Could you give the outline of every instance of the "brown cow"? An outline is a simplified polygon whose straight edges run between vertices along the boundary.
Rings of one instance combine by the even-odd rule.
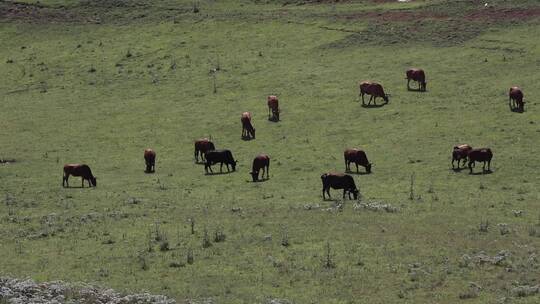
[[[259,180],[258,178],[260,169],[264,170],[263,171],[261,178],[264,179],[265,172],[266,174],[266,179],[270,178],[269,177],[269,169],[270,159],[268,155],[264,154],[260,154],[255,157],[253,161],[252,170],[250,173],[252,176],[253,182],[257,182]]]
[[[367,173],[371,173],[371,168],[372,164],[368,161],[366,153],[362,150],[353,148],[349,148],[344,151],[344,155],[346,170],[346,172],[350,172],[350,162],[354,162],[356,166],[357,172],[359,172],[358,167],[359,165],[365,167]]]
[[[196,140],[194,144],[195,148],[194,153],[195,162],[198,163],[199,161],[199,154],[200,154],[202,162],[205,162],[205,156],[207,152],[211,150],[215,150],[215,147],[213,143],[207,138],[202,138],[197,140]]]
[[[362,99],[362,104],[365,105],[364,99],[364,95],[367,94],[371,96],[368,105],[372,103],[371,102],[373,99],[375,106],[376,104],[376,98],[379,97],[383,98],[383,99],[387,104],[389,101],[389,95],[385,93],[383,88],[381,84],[373,82],[366,81],[362,81],[359,86],[360,90],[359,96],[360,94]]]
[[[279,112],[280,114],[279,107],[278,97],[271,95],[267,97],[268,111],[268,119],[272,121],[279,121]]]
[[[245,139],[255,139],[255,130],[251,123],[251,113],[249,112],[244,112],[241,117],[242,129],[242,138]]]
[[[462,144],[453,147],[452,156],[452,168],[455,169],[454,162],[457,161],[458,170],[460,167],[460,161],[463,160],[463,167],[466,163],[468,158],[468,154],[472,149],[471,145],[466,144]]]
[[[408,90],[412,90],[411,89],[409,85],[410,81],[412,80],[417,82],[419,86],[418,90],[421,91],[426,91],[426,87],[425,74],[423,70],[415,68],[412,68],[406,71],[407,87]]]
[[[144,171],[148,173],[156,171],[155,170],[155,166],[156,152],[152,149],[149,148],[144,150],[144,157],[146,165],[146,171]]]
[[[345,199],[345,194],[348,193],[349,200],[351,198],[350,196],[352,192],[355,201],[358,197],[359,192],[356,186],[354,180],[352,176],[342,173],[336,173],[331,172],[321,175],[323,187],[322,191],[323,199],[326,199],[325,192],[327,193],[330,199],[330,191],[329,193],[330,188],[337,189],[343,189],[343,199]]]
[[[490,169],[490,164],[493,156],[492,151],[488,148],[482,148],[478,149],[473,149],[468,153],[468,157],[469,161],[468,166],[470,170],[470,174],[474,173],[472,167],[474,166],[475,162],[483,162],[483,172],[486,172],[486,162],[487,164],[487,170],[489,173]]]
[[[92,186],[96,187],[97,185],[96,177],[93,176],[91,170],[88,165],[84,164],[65,164],[63,169],[64,173],[63,178],[63,187],[69,187],[68,179],[70,175],[77,176],[82,176],[82,186],[84,189],[84,180],[87,180],[90,187]]]
[[[510,88],[509,93],[509,105],[511,109],[512,110],[516,108],[516,105],[519,111],[523,112],[524,110],[524,103],[523,98],[524,96],[522,91],[519,87],[515,86]]]

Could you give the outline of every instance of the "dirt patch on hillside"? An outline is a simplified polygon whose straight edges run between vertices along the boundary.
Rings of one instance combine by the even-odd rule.
[[[448,15],[430,12],[414,11],[387,11],[381,12],[372,11],[368,12],[362,12],[351,14],[343,14],[336,16],[338,19],[353,20],[360,20],[367,19],[386,22],[395,21],[399,22],[408,21],[422,20],[429,19],[446,19],[450,17]]]
[[[517,8],[501,9],[489,8],[475,11],[465,16],[465,20],[487,20],[491,21],[514,20],[529,20],[534,19],[540,17],[540,6],[535,8]]]
[[[0,2],[0,20],[5,21],[21,21],[31,23],[63,23],[86,22],[92,21],[87,18],[85,18],[65,8],[53,8],[47,7],[37,4],[30,4],[14,2]]]

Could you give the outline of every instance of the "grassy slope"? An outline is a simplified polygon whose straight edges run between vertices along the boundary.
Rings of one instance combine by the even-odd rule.
[[[332,7],[318,6],[290,7],[202,3],[202,15],[181,14],[158,23],[162,9],[150,10],[148,20],[97,24],[56,24],[0,23],[0,61],[2,108],[0,115],[1,158],[17,158],[18,163],[0,166],[0,189],[6,201],[1,206],[1,273],[47,280],[89,281],[132,290],[146,289],[182,298],[215,297],[226,303],[259,301],[267,297],[284,297],[300,302],[331,302],[390,303],[403,301],[454,303],[472,280],[485,287],[473,302],[484,303],[507,296],[514,280],[522,284],[538,284],[538,264],[526,262],[532,253],[538,254],[539,239],[527,233],[540,222],[537,156],[539,121],[534,96],[540,95],[538,65],[538,23],[525,23],[493,29],[459,46],[434,47],[428,43],[383,45],[351,43],[350,33],[323,29],[318,25],[361,28],[368,25],[362,20],[345,24],[319,15]],[[304,204],[330,205],[321,201],[319,175],[328,169],[343,170],[342,151],[347,146],[362,146],[375,164],[373,175],[355,176],[364,197],[402,207],[401,213],[391,214],[355,211],[347,201],[343,212],[305,211]],[[192,140],[210,134],[218,146],[232,149],[240,164],[236,174],[204,176],[202,167],[192,162]],[[494,149],[493,175],[471,175],[449,171],[450,146],[461,141]],[[98,178],[98,189],[61,189],[61,164],[81,161],[89,164]],[[379,80],[392,95],[390,105],[374,109],[361,108],[356,101],[357,81],[365,79]],[[460,268],[460,256],[482,251],[492,255],[503,249],[512,251],[513,273],[497,266]],[[271,155],[271,181],[258,184],[248,183],[251,158],[261,150]],[[429,75],[428,93],[406,92],[402,72],[410,66],[423,67]],[[522,114],[510,113],[506,104],[507,87],[518,83],[525,91],[528,111]],[[283,121],[277,124],[266,122],[265,96],[276,92],[281,98]],[[258,140],[248,142],[240,141],[240,112],[253,111]],[[148,252],[150,233],[158,227],[167,234],[173,250]],[[158,152],[157,174],[143,175],[142,149],[151,146]],[[228,239],[207,249],[200,248],[204,226],[211,233],[222,228]],[[324,245],[329,241],[337,268],[323,269]],[[171,261],[184,261],[187,250],[194,249],[195,263],[182,268],[168,268]],[[213,95],[209,70],[219,62],[218,93]],[[408,201],[410,176],[415,172],[415,190],[420,199]],[[512,233],[500,236],[496,223],[508,223]],[[477,232],[481,219],[490,221],[489,233]],[[411,263],[421,263],[418,277],[411,279]],[[279,244],[286,231],[292,246],[285,248]],[[196,235],[189,234],[189,217],[195,218]],[[538,302],[538,296],[516,300],[521,304]],[[514,217],[511,210],[525,210],[523,217]],[[131,196],[142,200],[137,204],[128,203]],[[33,236],[43,231],[52,235],[39,238]],[[231,212],[232,207],[242,207],[242,212]],[[270,233],[273,241],[262,241]],[[143,259],[150,267],[141,269]]]

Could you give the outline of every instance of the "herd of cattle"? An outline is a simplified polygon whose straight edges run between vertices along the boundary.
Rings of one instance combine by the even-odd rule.
[[[205,166],[205,174],[213,173],[212,165],[220,163],[220,172],[223,172],[223,163],[229,173],[231,168],[235,172],[237,162],[233,157],[232,152],[227,149],[216,149],[214,143],[206,137],[195,141],[194,157],[197,164],[200,160]],[[474,149],[467,144],[453,146],[452,155],[452,169],[460,169],[467,164],[471,174],[476,162],[483,162],[483,171],[489,171],[493,154],[490,148],[480,148]],[[353,194],[354,199],[358,198],[359,193],[352,176],[342,173],[329,172],[323,174],[321,178],[323,187],[322,191],[323,199],[326,199],[326,194],[330,197],[330,188],[343,190],[343,198],[348,194],[349,200]],[[63,187],[69,187],[68,180],[70,175],[82,177],[82,187],[84,187],[84,180],[88,181],[89,186],[97,186],[97,182],[88,165],[84,164],[64,164]],[[372,166],[364,150],[353,148],[349,148],[344,151],[345,171],[350,172],[350,164],[355,163],[356,172],[360,172],[358,166],[364,167],[367,174],[371,173]],[[364,106],[364,95],[370,95],[368,106],[373,101],[376,106],[376,97],[382,98],[387,104],[390,96],[385,93],[381,84],[375,82],[363,81],[359,85],[361,99]],[[265,154],[259,154],[253,159],[251,174],[253,182],[259,181],[259,173],[262,168],[262,180],[269,178],[270,157]],[[410,80],[418,83],[418,91],[426,91],[426,81],[425,72],[421,69],[410,69],[406,71],[407,89],[411,91]],[[509,93],[509,105],[512,110],[524,111],[523,93],[519,87],[511,87]],[[241,114],[242,134],[242,139],[246,140],[255,139],[255,129],[252,124],[250,111]],[[275,122],[279,121],[279,102],[276,96],[272,95],[267,97],[268,113],[268,119]],[[150,173],[155,171],[156,152],[151,149],[145,149],[144,156],[146,167],[146,172]]]

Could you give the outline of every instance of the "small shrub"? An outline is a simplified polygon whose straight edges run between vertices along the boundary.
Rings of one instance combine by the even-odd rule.
[[[169,251],[170,249],[168,240],[164,239],[166,240],[161,241],[160,246],[160,251],[164,252],[165,251]]]
[[[209,239],[208,233],[206,227],[204,230],[202,242],[202,247],[204,248],[208,248],[212,246],[212,245]]]
[[[214,236],[214,242],[216,242],[216,243],[225,241],[226,237],[226,236],[222,230],[220,229],[219,229],[215,231]]]

